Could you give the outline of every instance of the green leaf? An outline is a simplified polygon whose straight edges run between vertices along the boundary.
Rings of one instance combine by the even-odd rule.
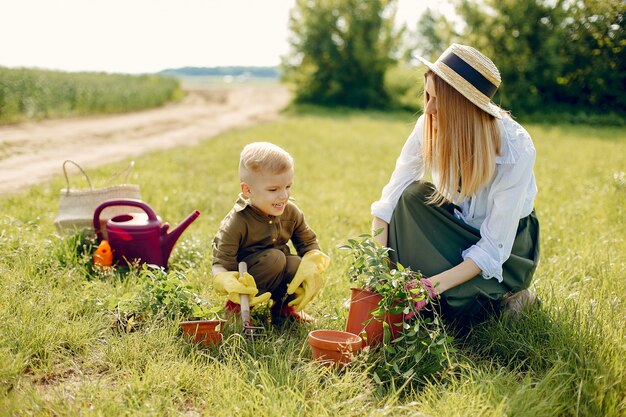
[[[373,378],[376,383],[378,384],[382,384],[382,381],[377,372],[374,372],[373,374]]]
[[[392,364],[393,368],[396,372],[396,373],[401,374],[401,372],[397,363],[396,362],[392,362],[394,363]]]
[[[407,379],[411,377],[415,372],[416,371],[412,368],[402,374],[403,377]]]

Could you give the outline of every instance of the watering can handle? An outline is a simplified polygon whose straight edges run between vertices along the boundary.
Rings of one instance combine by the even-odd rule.
[[[97,236],[98,240],[102,240],[103,237],[100,228],[100,215],[103,210],[108,207],[115,206],[130,206],[140,208],[144,210],[148,216],[149,221],[154,221],[158,220],[156,213],[152,209],[151,207],[141,200],[135,199],[114,199],[112,200],[108,200],[102,203],[98,206],[94,212],[93,221],[94,230]]]

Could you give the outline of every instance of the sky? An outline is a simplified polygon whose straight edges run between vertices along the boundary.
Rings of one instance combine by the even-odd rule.
[[[288,52],[288,16],[296,0],[0,0],[0,67],[32,67],[70,71],[97,71],[127,73],[146,73],[157,72],[163,69],[187,66],[213,67],[218,66],[272,66],[280,64],[280,57]],[[397,18],[399,23],[405,23],[414,28],[427,3],[440,3],[424,0],[399,0]]]

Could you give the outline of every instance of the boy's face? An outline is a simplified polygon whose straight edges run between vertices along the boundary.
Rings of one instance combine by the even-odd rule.
[[[292,168],[280,174],[275,174],[265,171],[255,173],[249,181],[241,183],[243,197],[249,199],[249,203],[267,215],[279,216],[283,213],[291,193],[291,189],[294,173]]]

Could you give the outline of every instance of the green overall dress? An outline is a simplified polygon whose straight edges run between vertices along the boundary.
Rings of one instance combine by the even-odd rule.
[[[463,261],[461,253],[481,239],[480,231],[454,216],[454,205],[448,203],[441,206],[430,205],[426,203],[434,188],[430,183],[417,181],[407,187],[400,198],[390,221],[388,246],[392,249],[390,253],[391,261],[420,272],[427,277],[440,273],[457,265]],[[520,220],[510,256],[503,265],[503,282],[498,282],[496,278],[486,279],[480,274],[466,282],[441,294],[440,301],[441,313],[447,318],[457,319],[461,321],[480,319],[499,306],[499,302],[505,294],[517,292],[529,286],[539,260],[539,223],[534,212]]]

